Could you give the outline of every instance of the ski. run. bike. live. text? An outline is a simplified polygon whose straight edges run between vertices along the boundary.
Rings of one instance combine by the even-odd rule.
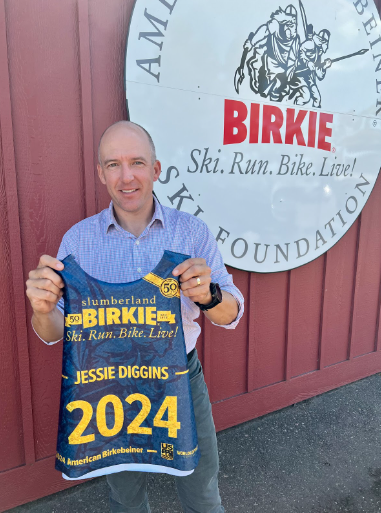
[[[316,231],[314,239],[302,237],[294,241],[287,241],[277,244],[256,243],[250,248],[248,243],[244,238],[231,233],[221,225],[217,233],[213,235],[220,244],[228,244],[233,258],[238,260],[246,256],[250,251],[254,260],[258,264],[262,264],[271,259],[274,264],[282,264],[292,258],[303,261],[306,256],[310,257],[311,253],[319,251],[326,244],[329,239],[338,239],[338,231],[336,227],[343,228],[349,223],[351,224],[358,214],[359,203],[358,198],[367,196],[371,189],[371,185],[362,172],[343,206],[331,219],[327,219]],[[312,171],[314,164],[300,161],[304,155],[299,155],[299,163],[288,155],[283,155],[276,173],[268,170],[268,161],[248,163],[245,171],[240,165],[243,155],[235,151],[230,172],[236,175],[237,179],[248,171],[252,174],[254,179],[258,172],[280,175],[297,174],[302,179],[307,179],[312,175],[327,178],[341,175],[346,176],[355,170],[356,160],[346,164],[327,163],[327,157],[323,157],[320,169],[316,172]],[[197,216],[202,215],[207,207],[198,205],[185,184],[180,177],[180,171],[174,166],[170,166],[165,173],[159,180],[162,184],[166,184],[172,180],[178,180],[179,188],[175,194],[168,196],[168,200],[177,210],[181,210],[185,201],[188,210],[191,201],[195,208],[193,215]],[[197,161],[194,157],[197,153],[201,153],[201,149],[196,149],[192,151],[194,168],[188,168],[187,172],[195,172],[204,164],[204,172],[214,172],[212,168],[206,167],[213,161],[210,156],[208,163]],[[204,160],[209,149],[205,148]]]

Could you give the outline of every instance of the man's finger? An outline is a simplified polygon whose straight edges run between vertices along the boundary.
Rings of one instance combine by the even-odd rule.
[[[173,275],[176,276],[183,274],[184,272],[195,264],[205,262],[205,260],[200,258],[191,258],[186,260],[177,266],[172,272]]]
[[[47,266],[53,269],[62,270],[63,270],[64,266],[57,258],[52,257],[48,255],[42,255],[40,258],[37,268],[39,268]]]
[[[49,267],[41,267],[43,268],[38,268],[29,272],[29,279],[33,280],[46,279],[50,280],[53,284],[60,288],[64,288],[64,284],[62,278]]]
[[[193,287],[182,291],[184,296],[188,297],[194,302],[199,302],[204,300],[210,292],[209,287],[210,286],[200,286],[198,287]]]
[[[203,293],[199,291],[205,289],[209,290],[209,287],[211,280],[210,276],[204,276],[200,275],[196,277],[193,277],[185,282],[181,283],[181,290],[183,291],[191,289],[199,290],[198,294]]]
[[[37,300],[47,301],[53,303],[57,303],[61,296],[49,291],[36,288],[29,288],[26,293],[32,304],[33,304],[33,302]]]
[[[180,282],[185,282],[195,277],[204,276],[210,276],[211,272],[211,269],[205,264],[199,265],[201,264],[196,264],[187,269],[186,271],[181,274],[180,278]]]
[[[42,279],[28,280],[27,280],[26,284],[28,288],[37,288],[43,290],[47,290],[52,292],[58,296],[61,292],[62,294],[62,289],[54,284],[51,280],[44,278],[40,278]]]

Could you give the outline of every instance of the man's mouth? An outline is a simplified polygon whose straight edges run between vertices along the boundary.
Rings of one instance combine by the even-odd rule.
[[[134,192],[138,190],[136,189],[130,189],[128,190],[123,190],[120,192],[126,193],[124,194],[129,194]]]

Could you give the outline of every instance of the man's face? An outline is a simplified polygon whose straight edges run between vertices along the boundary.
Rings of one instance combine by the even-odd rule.
[[[297,27],[296,18],[292,17],[290,17],[289,21],[287,21],[282,27],[281,25],[280,33],[282,38],[287,41],[293,40],[296,36],[297,32]]]
[[[113,201],[115,210],[117,214],[124,212],[134,214],[142,214],[144,217],[152,206],[152,196],[153,184],[159,177],[161,170],[161,166],[159,161],[152,162],[151,146],[145,133],[138,128],[122,126],[116,126],[104,135],[100,149],[100,157],[101,163],[98,167],[99,178],[106,187]]]
[[[318,46],[319,50],[319,54],[321,55],[327,52],[329,44],[329,42],[325,39],[321,38],[319,35],[315,34],[314,37],[314,41],[317,46]]]

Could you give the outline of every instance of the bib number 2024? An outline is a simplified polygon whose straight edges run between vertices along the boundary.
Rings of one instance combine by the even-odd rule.
[[[124,419],[124,413],[122,401],[116,395],[107,395],[102,398],[97,405],[96,414],[96,423],[100,434],[105,437],[109,437],[117,435],[122,430]],[[177,396],[166,396],[163,402],[154,418],[153,426],[168,429],[168,437],[177,438],[177,432],[182,425],[177,420]],[[69,403],[66,407],[69,412],[79,408],[83,411],[83,415],[80,421],[72,433],[68,436],[69,444],[77,444],[88,443],[95,440],[95,434],[83,435],[87,427],[93,416],[93,408],[91,404],[86,401],[78,400]],[[151,403],[149,398],[142,394],[135,393],[128,396],[125,401],[131,405],[135,400],[141,402],[142,408],[138,414],[127,427],[127,433],[132,434],[141,434],[152,435],[152,428],[141,426],[151,410]],[[113,427],[109,428],[106,422],[106,408],[109,403],[112,405],[114,412],[114,423]],[[168,411],[168,420],[162,420],[167,409]]]

